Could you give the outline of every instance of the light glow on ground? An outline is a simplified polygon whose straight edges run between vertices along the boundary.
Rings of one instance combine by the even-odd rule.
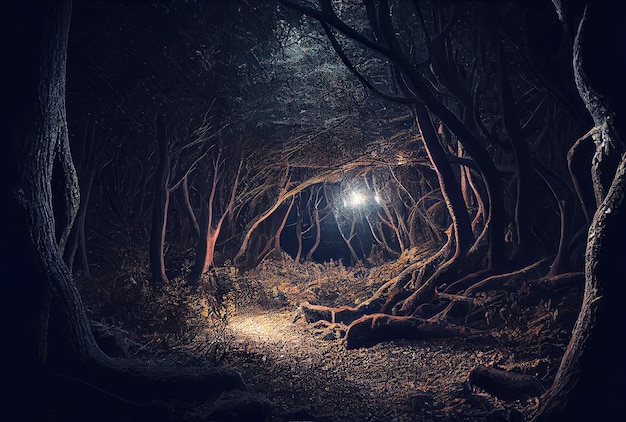
[[[287,324],[282,324],[278,325],[275,318],[271,318],[263,314],[248,314],[246,315],[238,315],[232,318],[229,322],[229,329],[237,338],[255,341],[255,342],[281,344],[290,339],[297,336],[292,327]]]

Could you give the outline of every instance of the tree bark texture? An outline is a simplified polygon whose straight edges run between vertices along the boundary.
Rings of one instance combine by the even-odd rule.
[[[5,22],[15,35],[23,35],[32,48],[24,51],[23,60],[15,61],[23,78],[13,90],[21,95],[16,103],[16,118],[12,121],[10,153],[2,156],[2,171],[9,171],[1,186],[9,199],[4,208],[6,220],[0,227],[2,239],[11,245],[2,252],[0,294],[3,330],[5,369],[0,380],[3,393],[3,416],[9,420],[23,420],[23,415],[41,415],[37,420],[49,420],[52,415],[45,409],[30,409],[41,394],[48,394],[44,382],[54,382],[49,370],[53,368],[81,387],[65,391],[61,382],[53,384],[59,389],[51,394],[80,407],[71,391],[85,391],[92,381],[110,391],[153,398],[157,387],[166,395],[195,392],[204,395],[235,388],[246,388],[236,371],[223,368],[190,368],[186,371],[162,367],[156,368],[131,362],[117,361],[106,356],[96,343],[81,297],[62,255],[62,249],[55,234],[54,201],[51,184],[54,165],[62,165],[66,172],[73,167],[70,155],[64,152],[68,142],[65,115],[65,71],[68,35],[72,5],[71,0],[57,0],[36,3],[25,2],[15,7],[16,14],[7,14],[15,22]],[[70,203],[78,203],[78,188],[75,178],[63,176],[67,191],[60,200],[75,195]],[[167,416],[161,413],[158,420],[167,420]]]
[[[617,415],[626,415],[626,385],[623,381],[623,376],[626,372],[626,362],[621,348],[615,344],[615,339],[626,336],[626,315],[623,311],[623,301],[626,296],[626,260],[626,246],[624,242],[626,235],[626,154],[624,154],[606,198],[595,213],[589,232],[585,258],[585,288],[582,306],[568,346],[552,386],[543,399],[536,421],[559,421],[610,420]]]
[[[36,296],[49,289],[53,306],[61,312],[62,334],[56,337],[68,359],[82,362],[107,359],[98,347],[91,330],[81,298],[70,272],[62,259],[63,233],[59,243],[55,237],[57,230],[53,207],[54,201],[51,184],[55,164],[62,165],[66,189],[64,195],[66,218],[65,225],[71,227],[79,201],[79,189],[69,148],[65,110],[65,72],[68,36],[72,4],[71,0],[49,2],[42,11],[44,23],[40,34],[36,77],[34,101],[28,112],[28,125],[18,129],[16,140],[16,154],[17,178],[13,198],[21,209],[17,220],[28,234],[29,244],[26,248],[32,255],[35,265],[41,272],[33,279],[22,279],[20,283],[32,283],[31,289]],[[65,233],[65,228],[59,231]]]
[[[614,340],[626,336],[626,315],[623,311],[623,302],[626,295],[626,245],[623,241],[626,237],[626,153],[621,153],[623,146],[614,124],[614,113],[608,108],[606,100],[593,89],[583,69],[582,34],[586,24],[586,8],[575,39],[573,65],[578,89],[581,97],[593,119],[595,125],[589,133],[593,138],[596,148],[591,167],[591,174],[597,206],[588,231],[585,259],[585,287],[581,309],[573,330],[572,335],[552,385],[542,398],[541,406],[534,417],[534,421],[566,421],[613,420],[626,414],[626,385],[623,381],[623,375],[626,371],[626,359]],[[603,11],[615,13],[612,7]]]

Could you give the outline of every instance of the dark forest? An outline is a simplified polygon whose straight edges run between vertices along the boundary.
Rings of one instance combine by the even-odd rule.
[[[2,156],[1,292],[3,359],[1,421],[468,421],[487,422],[616,421],[626,419],[626,360],[621,339],[626,336],[626,200],[625,90],[626,60],[626,4],[618,1],[510,0],[196,0],[162,1],[29,0],[6,2],[3,15],[5,118]]]

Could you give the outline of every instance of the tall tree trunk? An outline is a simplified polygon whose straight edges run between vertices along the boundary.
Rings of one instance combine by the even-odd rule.
[[[72,228],[64,254],[65,261],[71,271],[73,271],[76,254],[78,254],[80,262],[80,267],[86,280],[91,278],[87,255],[85,228],[90,197],[94,179],[98,170],[98,156],[101,151],[97,151],[95,143],[95,121],[91,121],[86,123],[85,135],[78,165],[78,169],[80,174],[79,181],[80,193],[81,193],[79,210],[74,224]]]
[[[213,265],[215,254],[215,248],[224,223],[234,212],[234,208],[237,196],[243,165],[243,157],[239,157],[239,163],[233,180],[230,185],[230,190],[227,201],[223,206],[222,214],[215,223],[215,210],[218,193],[218,189],[222,188],[222,193],[226,193],[226,189],[222,185],[225,178],[220,172],[224,171],[221,150],[214,159],[213,164],[213,174],[210,191],[208,197],[202,205],[202,209],[200,235],[196,249],[196,259],[193,268],[189,277],[189,282],[193,284],[197,283],[203,274],[209,270]]]
[[[455,246],[455,252],[454,256],[459,257],[466,253],[472,245],[474,241],[474,237],[469,216],[461,190],[460,185],[455,176],[449,163],[448,158],[440,142],[427,109],[423,104],[416,105],[416,120],[422,136],[425,149],[436,173],[444,200],[453,223]]]
[[[626,362],[621,348],[614,345],[615,338],[623,338],[626,334],[626,315],[623,311],[623,302],[626,295],[626,262],[626,245],[623,241],[626,237],[626,154],[622,154],[622,159],[606,197],[596,212],[589,230],[585,259],[585,288],[582,306],[572,336],[552,385],[543,398],[541,407],[534,420],[544,422],[561,421],[613,420],[617,415],[625,415],[626,407],[623,399],[626,395],[626,385],[622,377],[626,372]]]
[[[208,197],[202,201],[200,219],[200,234],[196,248],[196,259],[189,278],[189,282],[193,285],[197,284],[203,274],[209,270],[213,263],[215,244],[220,231],[222,218],[216,227],[214,227],[213,219],[214,213],[214,202],[218,184],[220,157],[218,153],[218,157],[214,161],[214,168],[210,191]]]
[[[26,37],[40,37],[33,44],[41,50],[34,50],[26,66],[36,66],[37,70],[23,69],[26,78],[20,94],[32,100],[26,112],[26,118],[13,123],[20,126],[15,131],[13,163],[10,168],[15,168],[17,175],[9,209],[13,212],[12,220],[19,226],[11,230],[13,238],[27,232],[26,238],[15,242],[14,246],[27,256],[16,257],[16,251],[9,255],[18,260],[9,264],[26,271],[21,277],[6,280],[10,284],[17,283],[11,292],[29,291],[31,295],[42,295],[44,291],[50,291],[54,309],[60,310],[61,332],[55,332],[55,347],[62,350],[65,358],[76,362],[103,361],[108,359],[98,347],[93,336],[81,298],[70,271],[63,261],[61,247],[64,241],[57,242],[53,206],[54,201],[51,184],[54,164],[62,166],[66,187],[63,197],[67,217],[65,225],[71,228],[79,201],[77,177],[69,175],[74,167],[69,150],[65,105],[65,76],[68,35],[72,4],[71,0],[58,0],[39,5],[37,10],[25,8],[23,20],[32,24]],[[44,326],[41,337],[26,342],[27,346],[37,344],[40,362],[46,359],[47,330]],[[37,21],[36,12],[41,12],[42,23]],[[19,267],[21,261],[26,261],[30,267]],[[46,312],[46,306],[39,308],[36,312]],[[19,307],[18,303],[10,305],[10,310]],[[26,351],[26,355],[32,357],[32,351]],[[32,296],[23,299],[33,301]],[[21,315],[29,320],[33,317]],[[48,321],[44,314],[42,321]],[[29,330],[16,324],[22,330]],[[32,92],[32,87],[36,87],[36,92]]]
[[[157,171],[155,176],[154,195],[149,246],[150,251],[149,255],[151,274],[151,282],[156,286],[162,286],[168,282],[165,267],[164,251],[170,193],[169,189],[170,161],[167,134],[164,118],[160,113],[156,120],[156,133],[159,152],[159,159]]]
[[[207,272],[213,265],[216,242],[221,230],[223,219],[220,219],[215,227],[213,225],[212,212],[212,206],[213,208],[212,199],[202,204],[202,211],[200,217],[201,224],[200,229],[200,237],[196,249],[196,257],[194,265],[189,278],[189,281],[192,285],[197,283],[203,274]]]
[[[596,147],[596,151],[592,165],[592,177],[596,200],[599,204],[594,214],[589,230],[585,258],[585,287],[582,305],[568,345],[552,385],[543,396],[540,407],[534,418],[536,422],[603,420],[613,420],[626,414],[626,386],[622,377],[626,372],[626,363],[621,349],[615,346],[615,339],[626,336],[626,313],[622,312],[626,293],[626,260],[626,245],[624,241],[626,236],[626,155],[623,151],[623,146],[614,124],[613,113],[607,108],[606,100],[593,89],[583,69],[582,36],[586,23],[587,9],[585,9],[574,43],[574,70],[579,92],[582,99],[594,120],[593,137]],[[599,5],[605,16],[618,16],[614,8]],[[607,184],[608,176],[613,173],[611,182]]]
[[[522,261],[532,259],[529,255],[531,251],[531,241],[532,237],[531,226],[531,218],[533,207],[533,199],[535,172],[529,148],[524,138],[515,107],[515,101],[508,76],[504,55],[504,46],[500,43],[496,48],[496,71],[499,87],[499,98],[504,128],[510,142],[516,167],[515,176],[516,180],[514,222],[515,227],[513,243],[515,248],[513,258]]]

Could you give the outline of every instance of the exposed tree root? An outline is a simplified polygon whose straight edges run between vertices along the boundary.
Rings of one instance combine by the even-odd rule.
[[[528,280],[542,280],[539,285],[537,281],[530,287],[548,291],[568,284],[580,278],[579,273],[541,278],[548,270],[550,258],[544,258],[522,268],[515,268],[512,263],[504,267],[476,271],[471,254],[451,257],[444,262],[451,248],[444,246],[429,258],[410,264],[395,277],[380,287],[371,298],[357,306],[328,307],[305,302],[301,304],[301,310],[307,322],[311,323],[321,320],[348,325],[346,345],[350,347],[358,347],[396,338],[425,338],[438,336],[467,335],[469,329],[453,325],[445,321],[457,314],[468,312],[468,304],[480,308],[491,306],[491,302],[475,298],[478,293],[493,290],[516,290],[524,282],[530,285]]]
[[[363,302],[358,308],[366,307],[370,310],[369,303],[382,303],[382,306],[375,312],[390,312],[393,306],[410,295],[411,291],[406,288],[410,286],[418,286],[422,284],[422,280],[430,275],[445,258],[450,249],[450,241],[434,254],[425,260],[411,264],[395,277],[386,283],[367,301]]]
[[[83,368],[81,374],[75,374],[76,378],[87,376],[90,382],[121,397],[135,401],[150,400],[156,398],[195,397],[203,397],[236,389],[245,390],[246,386],[240,374],[231,368],[217,367],[163,366],[148,365],[133,361],[129,362],[120,361],[115,367],[95,366],[87,370]]]
[[[414,313],[419,306],[425,303],[430,302],[435,298],[436,288],[452,279],[458,277],[458,272],[462,266],[463,260],[455,256],[440,267],[429,277],[411,294],[406,298],[395,305],[393,309],[393,314],[400,315],[409,315]]]
[[[502,287],[502,284],[514,277],[518,277],[522,276],[527,279],[529,273],[535,272],[536,270],[540,270],[541,266],[547,262],[551,258],[544,258],[523,268],[506,273],[494,275],[486,278],[481,281],[475,283],[464,291],[466,295],[472,295],[476,293]]]
[[[462,331],[461,327],[449,328],[445,322],[424,320],[418,316],[430,316],[436,314],[445,306],[445,302],[430,304],[435,297],[437,287],[450,280],[458,278],[466,260],[458,256],[454,256],[442,265],[438,266],[450,251],[450,241],[428,259],[411,264],[398,275],[386,283],[369,299],[356,307],[345,306],[336,308],[312,304],[305,302],[301,304],[302,312],[309,323],[322,320],[350,325],[348,332],[352,331],[354,337],[364,328],[354,328],[357,323],[361,325],[370,318],[376,316],[376,321],[390,321],[380,325],[374,324],[372,339],[374,344],[385,339],[400,338],[420,338],[427,333],[433,333],[439,329],[439,334],[426,336],[442,336],[446,327],[450,331],[448,335],[457,335]],[[359,343],[366,340],[350,340],[347,344]],[[413,287],[418,286],[416,290],[409,290],[408,286]],[[384,314],[391,319],[383,319]],[[423,308],[432,305],[428,310]]]
[[[301,309],[306,321],[310,323],[316,322],[321,320],[333,323],[342,323],[348,325],[359,318],[366,314],[363,309],[358,309],[353,307],[345,306],[337,308],[319,305],[313,305],[307,302],[303,302],[300,306]]]
[[[449,293],[457,293],[463,291],[477,282],[492,276],[496,274],[497,270],[493,268],[487,269],[482,269],[473,273],[468,274],[451,283],[445,287],[444,292]]]
[[[525,281],[531,272],[540,272],[542,265],[546,263],[550,258],[545,258],[518,270],[503,273],[493,274],[495,271],[489,270],[482,273],[490,275],[485,278],[477,280],[472,274],[473,284],[466,288],[463,293],[459,295],[442,294],[438,297],[446,297],[451,300],[448,306],[433,318],[445,320],[461,303],[471,302],[476,293],[497,289],[506,288],[505,284],[513,279],[522,277]],[[453,283],[458,287],[461,283]],[[467,276],[464,281],[467,282]]]
[[[406,289],[407,284],[419,284],[426,273],[434,270],[444,257],[448,248],[444,245],[439,251],[425,259],[410,264],[396,276],[385,283],[367,300],[355,307],[347,306],[336,308],[311,304],[307,302],[302,303],[300,307],[307,322],[314,322],[320,320],[341,323],[348,325],[359,318],[365,315],[379,313],[390,313],[394,305],[409,296],[412,292]]]
[[[384,314],[365,315],[353,322],[350,326],[346,334],[345,342],[348,349],[371,346],[382,341],[387,341],[395,339],[421,339],[462,336],[474,335],[480,333],[479,331],[438,321],[437,322],[411,316],[395,316]]]
[[[575,286],[583,287],[584,283],[584,272],[570,272],[568,273],[564,273],[554,276],[548,276],[533,280],[530,280],[528,283],[531,289],[540,293],[549,294],[559,289]]]

